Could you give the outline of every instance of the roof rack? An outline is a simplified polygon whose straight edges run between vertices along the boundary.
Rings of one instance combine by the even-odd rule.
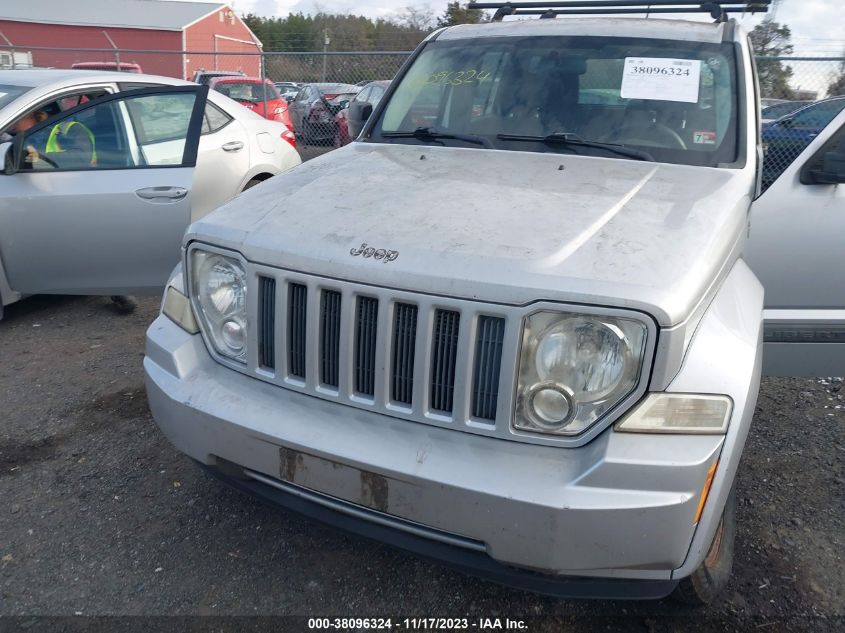
[[[773,0],[756,0],[738,1],[716,0],[712,1],[691,0],[571,0],[552,2],[547,1],[535,2],[469,2],[468,9],[496,9],[492,21],[501,21],[507,15],[539,15],[541,19],[554,18],[560,15],[598,14],[603,15],[688,13],[708,13],[718,22],[726,22],[728,13],[751,12],[767,12]]]

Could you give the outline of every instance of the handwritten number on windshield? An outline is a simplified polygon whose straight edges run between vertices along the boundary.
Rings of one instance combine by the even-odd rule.
[[[489,78],[491,73],[488,71],[478,71],[474,69],[469,69],[458,71],[441,71],[430,75],[425,83],[430,84],[450,85],[457,86],[468,84],[476,84]]]

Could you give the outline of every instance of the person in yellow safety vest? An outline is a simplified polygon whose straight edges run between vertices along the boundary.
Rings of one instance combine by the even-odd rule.
[[[97,166],[96,141],[94,133],[82,123],[75,121],[68,121],[54,125],[48,137],[45,148],[45,155],[54,160],[62,167],[87,166]]]

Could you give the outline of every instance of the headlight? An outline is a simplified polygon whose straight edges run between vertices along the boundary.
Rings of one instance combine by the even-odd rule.
[[[583,432],[636,388],[642,367],[647,329],[642,322],[631,318],[552,312],[539,312],[525,319],[515,413],[513,425],[518,430],[560,435],[573,435]]]
[[[191,252],[191,292],[203,328],[218,353],[243,363],[246,350],[248,324],[246,312],[246,299],[247,287],[246,274],[241,263],[235,258],[197,249]]]

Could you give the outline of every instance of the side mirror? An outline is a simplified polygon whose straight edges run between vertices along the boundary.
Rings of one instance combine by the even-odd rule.
[[[357,138],[360,134],[363,128],[373,111],[372,103],[359,101],[353,101],[349,107],[349,113],[347,123],[351,139]]]
[[[821,162],[822,164],[810,170],[809,173],[814,184],[845,184],[845,152],[837,151],[833,150],[825,153]]]

